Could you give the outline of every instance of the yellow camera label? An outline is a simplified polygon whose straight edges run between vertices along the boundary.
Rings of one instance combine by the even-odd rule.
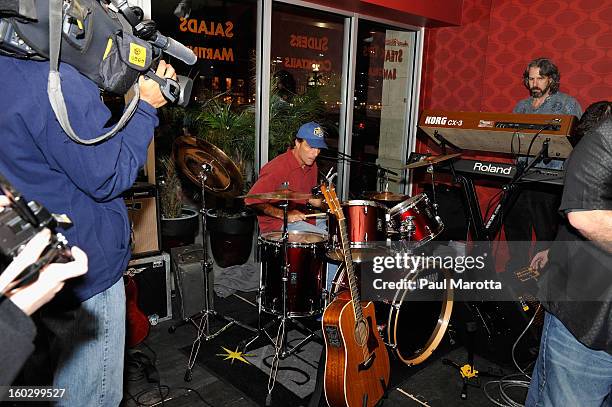
[[[107,42],[107,46],[105,50],[105,52],[103,56],[103,60],[106,59],[110,52],[113,45],[113,41],[112,38],[109,37],[108,41]]]
[[[130,43],[130,47],[129,62],[133,64],[144,68],[146,63],[147,57],[146,52],[146,48],[135,43]]]

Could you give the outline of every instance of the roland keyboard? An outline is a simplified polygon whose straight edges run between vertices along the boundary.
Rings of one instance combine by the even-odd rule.
[[[481,160],[462,159],[436,164],[436,168],[445,172],[450,172],[450,162],[457,173],[463,175],[469,175],[475,178],[492,178],[510,181],[516,174],[516,167],[514,164],[493,162]],[[564,181],[564,171],[560,170],[536,168],[531,168],[529,172],[522,176],[518,183],[542,183],[552,185],[562,186]],[[427,155],[416,153],[411,153],[408,164],[423,160]]]

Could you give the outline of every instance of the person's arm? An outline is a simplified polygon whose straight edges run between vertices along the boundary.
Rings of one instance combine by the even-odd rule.
[[[139,82],[141,97],[134,115],[123,129],[110,139],[95,145],[82,145],[70,140],[57,124],[52,121],[48,124],[47,139],[41,142],[44,146],[43,151],[51,168],[67,175],[74,184],[97,201],[107,201],[115,198],[131,187],[146,159],[146,152],[158,122],[156,108],[162,106],[166,103],[156,82],[140,77]],[[82,138],[91,138],[99,136],[107,131],[106,125],[111,113],[100,99],[99,92],[95,84],[80,74],[66,72],[67,80],[63,87],[69,118],[76,133]],[[166,78],[175,78],[176,74],[171,66],[161,61],[156,74]]]
[[[283,209],[274,206],[270,204],[264,203],[256,204],[249,205],[253,208],[259,213],[275,218],[281,219],[282,220],[284,216]],[[305,214],[298,210],[293,209],[288,211],[288,222],[291,223],[297,222],[306,219]]]
[[[5,294],[0,300],[0,367],[0,386],[6,386],[10,385],[26,360],[34,349],[33,341],[36,333],[36,328],[29,316],[45,303],[49,301],[62,287],[65,281],[69,278],[84,274],[87,270],[87,257],[79,248],[73,247],[72,252],[75,261],[62,264],[52,264],[41,271],[37,281],[27,286],[16,289],[11,289],[12,282],[24,269],[37,260],[49,241],[50,233],[46,228],[33,237],[19,254],[0,275],[0,291]],[[9,204],[9,200],[4,196],[0,194],[0,211]],[[5,395],[0,389],[0,399]]]
[[[608,252],[612,252],[612,203],[608,192],[612,190],[612,168],[609,164],[609,159],[612,155],[612,142],[609,131],[610,127],[600,130],[588,132],[575,147],[567,163],[563,195],[560,210],[564,211],[571,226],[583,236]]]
[[[548,262],[548,257],[550,249],[545,249],[535,254],[530,263],[530,267],[537,270],[540,270],[544,268]]]
[[[28,315],[32,314],[56,295],[62,288],[66,280],[85,274],[88,268],[88,262],[87,255],[77,247],[71,247],[71,253],[74,260],[67,263],[54,263],[47,266],[40,271],[37,280],[26,286],[14,288],[14,282],[21,272],[37,260],[48,244],[51,236],[49,229],[44,229],[32,238],[20,253],[13,260],[0,275],[0,292],[7,299],[1,299],[10,301]]]
[[[512,113],[524,113],[525,111],[525,107],[526,103],[529,103],[525,100],[520,100],[522,101],[517,102],[512,111]]]
[[[21,369],[27,359],[34,349],[33,343],[36,333],[36,328],[31,318],[9,300],[5,300],[0,303],[0,365],[3,367],[0,370],[0,386],[9,386],[13,381]],[[0,398],[4,397],[6,390],[0,390]]]
[[[572,211],[567,214],[568,221],[581,235],[590,240],[603,249],[612,253],[612,210],[589,210],[587,211]]]
[[[26,267],[36,261],[49,240],[49,230],[40,233],[30,240],[24,249],[1,274],[0,291],[9,288],[5,296],[0,299],[0,367],[0,386],[6,386],[10,385],[31,353],[34,349],[33,343],[36,333],[36,328],[29,316],[54,297],[57,292],[63,287],[65,280],[84,274],[87,270],[87,256],[79,249],[73,246],[72,253],[75,261],[62,264],[52,264],[43,269],[35,282],[23,287],[11,290],[10,285],[13,279]],[[0,399],[4,392],[0,389]]]

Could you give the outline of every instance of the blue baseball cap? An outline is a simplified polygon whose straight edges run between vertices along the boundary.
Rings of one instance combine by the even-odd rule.
[[[298,131],[296,137],[307,141],[308,145],[314,148],[327,149],[328,147],[325,141],[325,133],[322,127],[318,123],[314,122],[309,122],[301,126]]]

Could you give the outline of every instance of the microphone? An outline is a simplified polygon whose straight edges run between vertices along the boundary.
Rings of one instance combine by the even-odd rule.
[[[113,6],[121,12],[131,25],[137,31],[137,35],[147,40],[170,55],[180,60],[189,65],[194,65],[197,61],[197,56],[188,48],[179,42],[169,37],[164,36],[160,32],[155,30],[155,23],[150,20],[142,20],[144,14],[141,8],[137,7],[130,7],[127,0],[110,0]]]
[[[165,52],[170,55],[182,61],[188,65],[194,65],[197,61],[197,57],[193,51],[184,45],[170,37],[166,37],[158,31],[152,36],[150,41],[155,45],[160,48]]]

